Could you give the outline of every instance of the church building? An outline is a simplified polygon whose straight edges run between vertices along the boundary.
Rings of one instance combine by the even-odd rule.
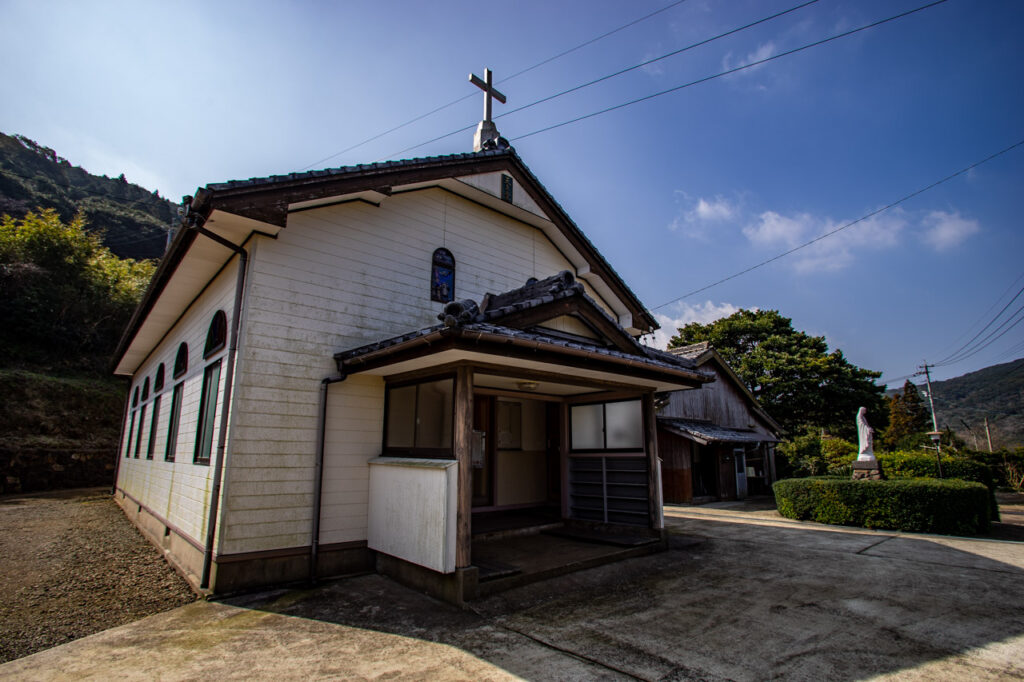
[[[655,548],[664,544],[655,393],[700,387],[714,378],[686,357],[650,349],[636,339],[658,327],[653,317],[497,131],[486,112],[472,153],[370,164],[206,185],[184,204],[183,221],[117,348],[115,372],[131,379],[116,480],[116,498],[129,517],[197,587],[215,593],[376,570],[457,603],[481,594],[493,569],[473,553],[483,528],[530,517],[580,538],[622,537]]]

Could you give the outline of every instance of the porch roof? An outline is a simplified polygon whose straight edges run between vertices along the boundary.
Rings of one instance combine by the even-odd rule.
[[[499,356],[503,365],[579,376],[600,374],[613,375],[616,381],[649,389],[693,388],[715,379],[712,374],[699,371],[692,360],[642,345],[594,302],[568,271],[540,280],[530,280],[523,286],[501,294],[486,294],[479,306],[471,299],[449,302],[438,316],[442,323],[337,353],[334,357],[341,374],[366,372],[418,359],[421,367],[453,361],[492,362]],[[563,314],[576,316],[596,332],[599,339],[557,332],[537,325]],[[437,360],[424,365],[424,358]]]
[[[672,433],[697,442],[701,444],[706,444],[711,442],[734,443],[778,442],[777,439],[749,430],[730,428],[717,425],[707,422],[670,417],[659,417],[657,419],[658,426]]]

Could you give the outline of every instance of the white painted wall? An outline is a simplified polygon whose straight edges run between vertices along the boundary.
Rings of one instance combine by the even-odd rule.
[[[368,544],[370,548],[443,573],[451,573],[456,569],[457,463],[453,460],[435,460],[396,458],[376,458],[369,463],[369,521]]]
[[[202,356],[208,329],[215,312],[220,309],[226,313],[230,330],[237,273],[237,258],[216,277],[203,294],[185,313],[142,365],[132,380],[129,405],[136,386],[141,387],[147,377],[152,387],[158,365],[165,365],[165,385],[160,393],[151,392],[147,401],[139,457],[135,458],[135,445],[139,430],[138,415],[142,406],[129,410],[128,421],[135,419],[134,433],[130,443],[126,441],[129,427],[125,428],[126,439],[119,454],[118,487],[197,542],[203,543],[205,539],[209,493],[212,482],[212,465],[216,456],[216,445],[222,422],[221,407],[227,365],[222,364],[210,466],[193,464],[199,406],[205,367],[219,360],[226,361],[227,348],[205,360]],[[183,382],[184,386],[175,461],[165,462],[168,427],[174,386]],[[174,362],[181,342],[187,343],[189,350],[188,372],[181,378],[173,379]],[[146,460],[146,454],[156,396],[161,397],[153,460]],[[130,446],[132,458],[125,458],[125,452]]]

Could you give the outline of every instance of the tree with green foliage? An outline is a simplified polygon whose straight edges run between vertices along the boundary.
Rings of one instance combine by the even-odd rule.
[[[2,362],[6,365],[53,363],[69,366],[97,366],[105,363],[155,269],[155,262],[119,258],[102,245],[102,234],[87,231],[82,214],[64,224],[54,209],[28,213],[21,221],[4,215],[0,221],[0,343],[5,350]]]
[[[823,427],[833,434],[850,439],[856,439],[855,417],[859,407],[867,407],[870,422],[879,430],[885,425],[887,414],[883,388],[874,383],[881,373],[860,368],[848,362],[840,350],[830,352],[824,337],[814,337],[793,328],[791,319],[774,310],[740,310],[730,316],[707,324],[691,323],[680,328],[669,344],[669,349],[708,341],[725,359],[763,406],[790,434],[795,434],[807,427]]]
[[[912,449],[928,442],[927,433],[930,429],[931,424],[928,411],[916,386],[908,379],[904,385],[902,394],[896,393],[888,399],[889,425],[880,438],[885,449]]]

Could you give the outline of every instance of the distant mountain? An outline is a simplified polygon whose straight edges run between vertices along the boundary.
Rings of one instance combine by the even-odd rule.
[[[19,218],[38,208],[54,208],[66,222],[80,210],[85,212],[90,229],[103,231],[105,245],[120,257],[137,259],[158,258],[163,255],[168,227],[176,217],[177,208],[175,204],[144,188],[128,182],[122,174],[118,179],[93,175],[56,154],[53,150],[20,135],[9,136],[0,132],[0,213]]]
[[[937,417],[941,430],[948,426],[970,446],[974,445],[976,436],[978,449],[987,449],[984,420],[988,418],[994,449],[1024,447],[1024,357],[1009,363],[995,365],[951,379],[932,383]],[[964,421],[970,428],[965,427]]]

